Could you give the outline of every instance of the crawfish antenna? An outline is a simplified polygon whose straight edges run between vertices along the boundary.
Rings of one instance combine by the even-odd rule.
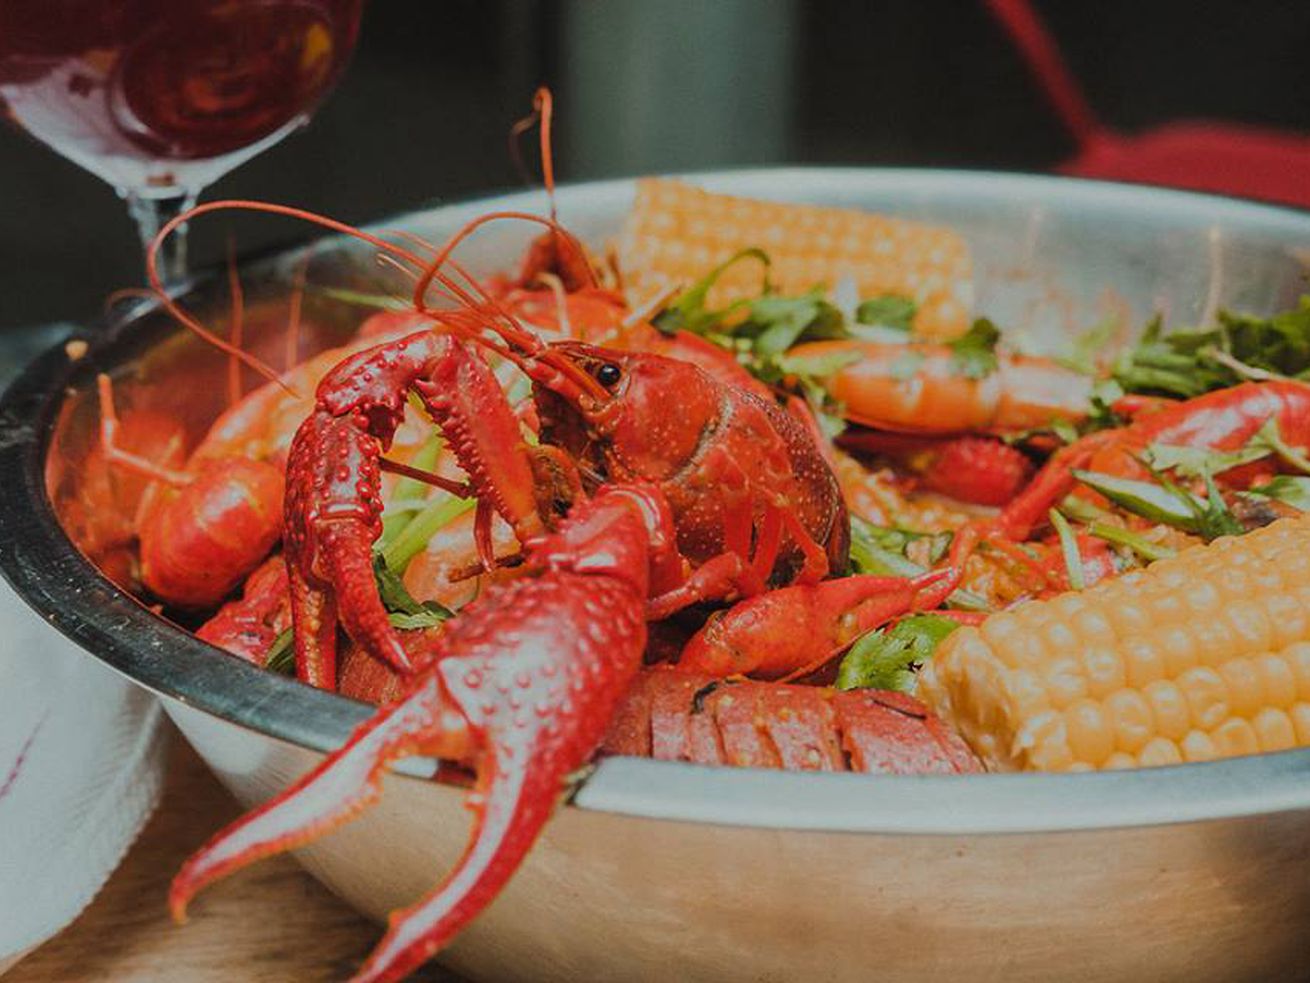
[[[551,221],[556,221],[557,217],[551,136],[553,112],[553,97],[548,87],[540,86],[534,94],[532,113],[513,124],[510,131],[509,142],[510,153],[517,169],[527,183],[531,180],[519,146],[520,136],[539,123],[540,152],[543,184],[548,196]]]
[[[242,350],[244,323],[244,294],[237,265],[234,237],[229,236],[227,246],[227,272],[229,284],[230,306],[230,327],[229,334],[231,347],[238,351]],[[234,405],[241,399],[241,363],[234,357],[229,357],[228,370],[229,404]]]
[[[161,228],[147,249],[146,260],[147,276],[154,294],[169,314],[212,346],[243,362],[266,379],[279,385],[290,394],[298,395],[272,368],[256,357],[230,344],[203,325],[176,302],[165,290],[158,269],[159,250],[163,242],[185,223],[208,213],[223,210],[246,210],[300,219],[337,233],[348,235],[374,246],[383,252],[406,262],[418,269],[424,269],[427,265],[424,259],[410,250],[343,222],[302,209],[278,204],[242,199],[226,199],[198,205],[174,217]]]

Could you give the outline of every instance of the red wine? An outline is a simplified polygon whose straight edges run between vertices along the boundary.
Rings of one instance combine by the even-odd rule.
[[[76,162],[120,186],[144,183],[191,183],[178,175],[210,180],[302,122],[337,80],[354,45],[363,0],[0,0],[0,105],[16,123]]]

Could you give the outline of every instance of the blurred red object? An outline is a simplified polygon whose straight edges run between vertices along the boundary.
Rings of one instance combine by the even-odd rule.
[[[1132,135],[1115,132],[1098,119],[1048,31],[1027,0],[984,0],[1014,42],[1048,98],[1077,143],[1077,154],[1057,167],[1060,172],[1073,175],[1143,183],[1244,196],[1310,208],[1310,136],[1264,127],[1213,121],[1175,121]]]

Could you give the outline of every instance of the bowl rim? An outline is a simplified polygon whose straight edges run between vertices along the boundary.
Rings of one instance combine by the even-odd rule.
[[[878,776],[723,768],[631,758],[605,758],[572,798],[573,807],[644,818],[800,830],[870,833],[964,835],[1073,831],[1209,820],[1310,809],[1310,748],[1197,764],[1094,774],[1001,774],[937,776]],[[100,574],[63,533],[46,493],[44,460],[64,393],[98,361],[113,365],[137,320],[158,310],[158,301],[139,306],[74,335],[90,344],[86,357],[72,359],[63,341],[29,364],[0,398],[0,548],[0,572],[25,602],[62,633],[116,671],[171,703],[197,710],[249,731],[320,752],[336,749],[370,713],[368,705],[308,687],[222,652],[151,612]],[[703,172],[679,176],[707,187],[769,196],[769,188],[791,191],[827,187],[912,194],[968,184],[983,193],[1115,204],[1192,217],[1202,207],[1212,219],[1310,234],[1310,211],[1192,192],[1065,177],[937,169],[821,167],[785,167]],[[394,228],[421,217],[472,215],[494,207],[529,208],[542,200],[542,191],[479,197],[405,213],[377,226]],[[634,179],[622,178],[560,186],[560,207],[584,199],[619,199],[632,193]],[[213,272],[189,280],[178,293],[196,291],[219,275]],[[395,769],[415,776],[430,772],[420,758]]]

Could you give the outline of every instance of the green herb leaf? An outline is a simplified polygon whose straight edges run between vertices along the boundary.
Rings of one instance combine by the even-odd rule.
[[[1093,521],[1087,528],[1088,534],[1112,544],[1128,548],[1148,563],[1176,555],[1176,551],[1168,547],[1151,542],[1138,534],[1117,525]]]
[[[1198,506],[1193,497],[1177,488],[1170,489],[1156,483],[1076,469],[1070,472],[1076,479],[1130,513],[1141,516],[1152,522],[1169,525],[1194,534],[1199,532]]]
[[[1243,534],[1246,530],[1231,511],[1219,490],[1211,474],[1207,473],[1203,475],[1207,490],[1207,497],[1203,500],[1197,500],[1199,505],[1200,534],[1208,541],[1224,536],[1234,536]]]
[[[1272,453],[1271,447],[1258,445],[1253,442],[1241,450],[1229,452],[1218,451],[1202,448],[1154,443],[1148,446],[1142,454],[1147,464],[1156,471],[1171,471],[1185,477],[1201,477],[1206,474],[1218,474],[1230,469],[1265,457]]]
[[[434,601],[420,602],[413,598],[398,575],[390,569],[381,553],[375,553],[373,560],[374,573],[380,597],[384,606],[390,614],[406,616],[424,621],[417,627],[428,627],[433,623],[438,623],[453,616],[453,611]]]
[[[1099,358],[1115,340],[1119,333],[1119,321],[1108,317],[1073,339],[1069,353],[1054,360],[1076,372],[1088,375],[1096,375],[1099,369]]]
[[[399,630],[415,630],[436,627],[452,616],[450,611],[438,605],[435,609],[425,609],[415,613],[389,612],[388,619],[391,625]]]
[[[841,662],[835,683],[837,690],[869,688],[909,692],[913,690],[918,672],[933,655],[939,643],[960,626],[954,620],[924,613],[905,618],[890,629],[880,629],[866,634],[856,641]]]
[[[1070,589],[1082,591],[1086,586],[1082,559],[1074,532],[1067,519],[1053,507],[1048,512],[1049,519],[1058,537],[1070,587]]]
[[[656,328],[668,334],[683,330],[696,334],[704,334],[713,326],[743,307],[743,303],[739,302],[719,311],[707,310],[706,305],[708,293],[726,270],[743,260],[752,259],[761,263],[764,268],[764,292],[768,291],[768,273],[771,261],[763,250],[756,248],[745,248],[714,268],[677,298],[651,321]]]
[[[278,635],[265,657],[264,668],[270,671],[286,674],[295,674],[294,632],[292,628],[288,628]]]
[[[850,563],[854,572],[891,576],[913,577],[925,573],[927,569],[905,556],[905,550],[910,542],[928,537],[933,537],[932,562],[936,562],[949,547],[952,538],[950,533],[939,534],[925,533],[876,526],[856,516],[851,516],[851,531]],[[951,607],[962,610],[986,611],[991,609],[986,599],[968,590],[957,588],[946,600]]]
[[[855,319],[859,324],[887,328],[907,333],[912,330],[912,323],[918,309],[915,301],[910,298],[894,295],[884,295],[865,300],[858,305],[855,312]]]
[[[1297,307],[1265,318],[1220,311],[1216,325],[1206,328],[1183,328],[1165,333],[1158,316],[1147,328],[1138,344],[1118,359],[1114,376],[1128,392],[1154,393],[1189,398],[1251,378],[1291,377],[1302,378],[1310,377],[1310,295],[1301,297]]]
[[[814,379],[823,379],[831,376],[842,369],[861,360],[861,355],[857,352],[832,352],[824,354],[799,356],[783,355],[779,356],[776,363],[781,372],[788,375],[801,376]]]
[[[1164,524],[1202,537],[1208,541],[1226,535],[1240,535],[1243,529],[1226,504],[1209,474],[1204,475],[1207,484],[1208,498],[1201,498],[1167,481],[1156,483],[1075,469],[1070,472],[1077,480],[1103,495],[1125,510],[1154,522]]]
[[[997,369],[998,363],[995,348],[1001,332],[989,318],[979,318],[974,321],[968,332],[948,344],[952,352],[953,366],[956,372],[970,379],[982,379]]]
[[[1248,489],[1247,494],[1277,500],[1288,504],[1302,511],[1310,511],[1310,477],[1281,475],[1273,478],[1266,484]]]
[[[1283,463],[1304,473],[1310,473],[1310,461],[1304,449],[1293,447],[1284,440],[1279,429],[1276,417],[1271,415],[1252,438],[1247,447],[1252,448],[1263,448],[1277,456]]]
[[[803,338],[814,340],[848,337],[842,316],[837,308],[823,299],[817,291],[796,297],[766,295],[750,303],[747,319],[737,330],[736,334],[754,337],[753,349],[757,355],[765,357],[779,355]]]

